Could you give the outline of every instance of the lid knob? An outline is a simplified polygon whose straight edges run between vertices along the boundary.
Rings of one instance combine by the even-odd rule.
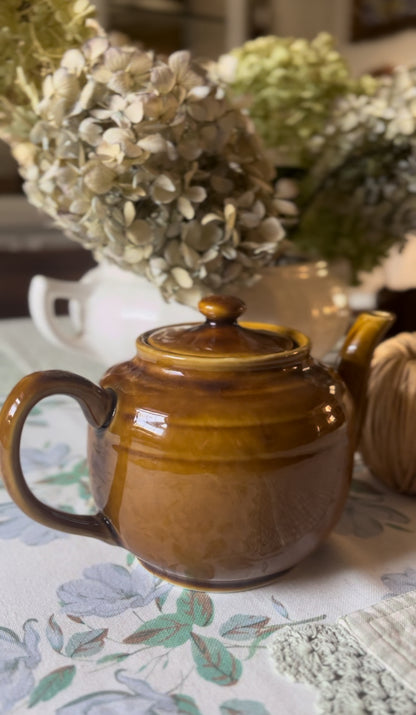
[[[228,295],[211,295],[203,298],[199,301],[198,307],[201,313],[206,317],[207,321],[213,324],[222,323],[233,324],[241,314],[245,311],[246,307],[245,303],[240,299],[234,296]]]

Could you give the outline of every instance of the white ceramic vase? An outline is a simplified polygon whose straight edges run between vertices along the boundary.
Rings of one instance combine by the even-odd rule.
[[[40,333],[51,343],[86,354],[108,367],[117,362],[131,358],[135,353],[135,338],[146,330],[169,324],[200,321],[201,317],[196,309],[174,302],[167,303],[162,297],[157,287],[141,277],[112,265],[103,263],[89,271],[77,282],[57,280],[38,275],[31,280],[28,297],[30,313]],[[250,288],[244,288],[237,294],[248,304],[243,320],[278,324],[298,329],[312,340],[312,354],[320,358],[324,357],[344,334],[350,319],[346,284],[332,273],[324,261],[314,263],[271,267],[265,270],[260,281]],[[55,306],[57,298],[69,300],[69,323],[56,315]]]

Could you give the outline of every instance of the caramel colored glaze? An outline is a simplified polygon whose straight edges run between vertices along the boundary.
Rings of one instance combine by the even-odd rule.
[[[251,370],[242,378],[231,371],[176,370],[138,358],[110,369],[100,384],[117,392],[117,407],[112,421],[105,431],[89,431],[89,457],[95,502],[110,521],[122,544],[136,555],[147,568],[169,580],[193,588],[236,589],[266,583],[305,557],[324,539],[338,519],[347,495],[352,464],[350,433],[350,404],[342,382],[331,372],[307,358],[288,368]]]

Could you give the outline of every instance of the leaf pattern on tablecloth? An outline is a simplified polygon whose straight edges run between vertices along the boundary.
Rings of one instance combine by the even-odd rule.
[[[46,445],[42,448],[28,447],[22,447],[20,454],[21,464],[24,474],[29,473],[39,469],[46,469],[52,467],[63,467],[67,461],[70,451],[69,444],[59,442],[52,445]]]
[[[12,502],[0,503],[0,539],[10,540],[17,538],[29,546],[38,546],[47,544],[56,539],[63,538],[67,538],[66,534],[57,531],[44,526],[34,521],[27,516]]]
[[[19,638],[15,631],[8,628],[0,627],[0,715],[7,713],[12,710],[15,704],[24,698],[32,691],[35,681],[33,672],[38,665],[41,659],[38,645],[39,641],[39,635],[34,623],[35,619],[28,619],[23,626],[23,637]]]
[[[9,501],[0,505],[0,539],[20,539],[19,556],[53,558],[58,576],[52,584],[42,584],[42,608],[20,593],[15,610],[6,611],[0,633],[0,715],[27,709],[37,715],[90,715],[135,713],[147,715],[275,715],[270,692],[258,687],[251,693],[252,673],[262,669],[270,638],[282,628],[325,619],[316,600],[314,608],[297,596],[293,604],[289,597],[290,573],[274,586],[267,586],[258,600],[252,595],[218,595],[182,589],[165,582],[146,571],[131,554],[115,549],[116,557],[107,560],[109,546],[101,544],[103,551],[89,550],[86,541],[81,542],[79,568],[72,563],[65,579],[59,577],[60,566],[67,552],[55,539],[64,537],[63,533],[45,529],[26,518]],[[28,425],[34,436],[30,446],[22,448],[22,461],[40,498],[46,497],[59,508],[72,508],[87,513],[93,509],[86,461],[78,447],[54,438],[60,432],[52,427],[51,412],[42,406]],[[380,537],[381,546],[395,530],[403,531],[401,538],[409,540],[411,501],[383,490],[370,480],[366,472],[358,469],[339,529],[347,543],[352,535],[364,539]],[[416,588],[416,570],[402,561],[381,577],[388,597]],[[32,547],[46,545],[50,548],[34,552]],[[302,566],[294,576],[302,581]],[[39,583],[33,591],[39,597]],[[69,542],[70,553],[76,542]]]
[[[340,519],[335,528],[335,532],[344,536],[352,535],[364,539],[376,537],[382,533],[386,527],[402,531],[412,532],[414,530],[409,528],[410,519],[407,515],[386,503],[388,495],[362,479],[353,479],[351,483],[350,494]]]
[[[242,679],[246,662],[252,659],[270,636],[289,622],[293,625],[325,619],[322,615],[299,621],[291,621],[286,606],[271,594],[269,611],[276,615],[235,614],[222,623],[217,620],[214,601],[210,594],[174,587],[151,574],[138,563],[134,561],[130,568],[110,563],[95,564],[84,570],[81,578],[62,584],[57,591],[61,611],[49,617],[45,633],[52,649],[74,663],[83,660],[95,661],[97,666],[112,669],[115,678],[129,687],[130,691],[122,692],[114,688],[99,693],[93,692],[69,702],[56,711],[61,715],[95,712],[102,708],[116,714],[125,712],[152,713],[174,712],[185,715],[203,715],[198,705],[185,691],[187,679],[192,675],[219,689],[233,689]],[[221,703],[219,715],[271,715],[260,701],[229,697]],[[180,683],[169,690],[169,695],[160,692],[155,683],[164,682],[164,670],[174,658],[176,669],[180,663],[193,663],[192,670],[183,676]],[[119,619],[122,613],[136,614],[140,622],[134,629],[126,632]],[[129,676],[117,669],[121,663],[128,665]],[[133,673],[131,665],[140,662],[139,672]],[[144,685],[150,688],[148,698],[144,696]],[[68,619],[74,628],[70,629],[63,619]],[[160,615],[154,616],[155,604]]]

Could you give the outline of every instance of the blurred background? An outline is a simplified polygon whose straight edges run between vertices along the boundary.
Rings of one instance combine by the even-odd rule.
[[[416,0],[304,0],[194,0],[96,0],[100,22],[105,28],[125,33],[148,48],[165,53],[187,48],[196,56],[215,58],[251,38],[269,34],[312,38],[322,30],[328,31],[336,38],[338,50],[344,55],[354,73],[387,71],[396,65],[414,63],[416,51]],[[30,206],[23,195],[19,176],[9,148],[0,142],[0,318],[27,315],[27,290],[31,278],[35,273],[76,280],[94,264],[91,254],[65,238],[49,224],[48,219]]]

